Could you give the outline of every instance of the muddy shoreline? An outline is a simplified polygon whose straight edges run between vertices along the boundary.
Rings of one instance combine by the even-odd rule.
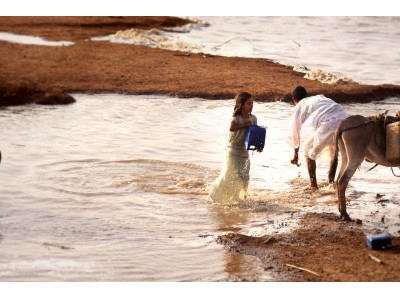
[[[0,106],[19,105],[30,103],[47,104],[66,104],[75,101],[67,95],[73,93],[157,94],[183,98],[232,99],[237,92],[245,90],[253,94],[256,101],[290,101],[290,92],[296,84],[305,86],[310,94],[324,94],[340,102],[357,102],[362,103],[382,100],[388,97],[400,95],[400,86],[387,84],[381,85],[364,85],[355,83],[336,85],[327,84],[303,78],[303,73],[293,71],[292,67],[279,64],[266,59],[258,59],[234,57],[225,57],[163,50],[146,47],[88,40],[92,37],[109,35],[119,30],[134,28],[146,29],[157,28],[165,28],[185,25],[190,21],[172,17],[0,17],[0,31],[21,34],[39,36],[52,41],[72,41],[76,43],[71,46],[44,46],[17,44],[0,41],[0,63],[2,67],[0,74]]]
[[[361,227],[354,222],[341,221],[335,214],[310,214],[304,216],[299,227],[292,232],[285,234],[257,237],[249,236],[236,233],[230,233],[217,238],[217,242],[223,245],[229,250],[233,252],[257,257],[265,271],[272,277],[275,282],[387,282],[398,282],[400,278],[399,271],[400,238],[396,237],[392,238],[392,249],[372,250],[366,246],[365,235]],[[252,278],[245,279],[241,281],[252,281]],[[374,258],[378,259],[382,262],[377,262]]]

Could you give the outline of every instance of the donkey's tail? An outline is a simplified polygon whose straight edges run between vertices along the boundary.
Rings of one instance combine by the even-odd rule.
[[[340,124],[337,128],[334,135],[334,154],[333,158],[331,162],[329,171],[328,176],[329,183],[333,183],[334,181],[337,169],[338,161],[338,154],[339,150],[338,141],[342,134],[341,123]]]

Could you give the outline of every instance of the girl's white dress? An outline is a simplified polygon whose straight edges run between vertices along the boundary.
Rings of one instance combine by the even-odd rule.
[[[234,132],[230,132],[226,149],[225,161],[223,164],[221,172],[219,176],[210,187],[209,196],[216,202],[228,205],[238,204],[245,199],[249,182],[250,161],[248,151],[245,147],[245,139],[248,128],[244,128]],[[239,115],[232,118],[238,124],[244,124],[243,117]],[[257,125],[257,119],[255,115],[250,115],[250,119],[254,125]]]

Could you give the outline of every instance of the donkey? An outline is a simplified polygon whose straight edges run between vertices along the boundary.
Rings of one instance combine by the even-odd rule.
[[[351,221],[346,209],[346,205],[345,192],[349,182],[357,169],[364,160],[388,167],[395,167],[400,165],[399,163],[393,163],[386,160],[386,125],[393,122],[400,121],[400,115],[398,112],[396,117],[387,116],[387,112],[376,116],[370,116],[366,117],[359,115],[354,115],[347,118],[340,123],[335,132],[334,141],[334,157],[331,164],[329,172],[329,177],[334,179],[338,162],[338,153],[340,149],[342,160],[341,166],[337,180],[337,187],[338,206],[341,219]]]

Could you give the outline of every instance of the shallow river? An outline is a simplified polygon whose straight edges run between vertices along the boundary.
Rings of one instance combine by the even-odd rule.
[[[253,235],[276,234],[288,231],[295,227],[302,213],[309,211],[337,212],[336,206],[323,203],[334,195],[323,196],[315,205],[305,207],[293,217],[293,212],[284,207],[276,209],[277,204],[258,209],[250,203],[242,208],[224,209],[207,200],[207,186],[217,177],[223,158],[233,100],[212,101],[200,99],[178,99],[156,96],[86,95],[76,94],[77,102],[71,105],[50,107],[33,105],[0,109],[0,131],[3,159],[0,168],[0,246],[0,277],[4,281],[221,281],[251,277],[257,280],[268,280],[268,274],[259,268],[257,259],[232,253],[215,243],[215,237],[230,231]],[[289,164],[292,152],[286,141],[288,120],[293,106],[285,103],[270,103],[256,103],[253,113],[257,116],[260,124],[268,127],[266,147],[263,153],[251,153],[250,201],[262,201],[272,194],[291,188],[291,180],[298,177],[308,179],[304,160],[299,168]],[[398,181],[387,168],[379,167],[367,173],[372,164],[364,163],[360,171],[356,173],[348,192],[357,198],[349,203],[349,212],[352,217],[362,219],[365,230],[385,230],[398,235],[400,190]],[[391,98],[381,104],[345,105],[351,113],[374,113],[389,109],[393,112],[399,107],[400,99]],[[322,160],[317,167],[318,178],[325,181],[328,164]],[[376,193],[384,194],[388,202],[378,204],[375,198]],[[387,222],[380,225],[381,218],[385,213]]]

